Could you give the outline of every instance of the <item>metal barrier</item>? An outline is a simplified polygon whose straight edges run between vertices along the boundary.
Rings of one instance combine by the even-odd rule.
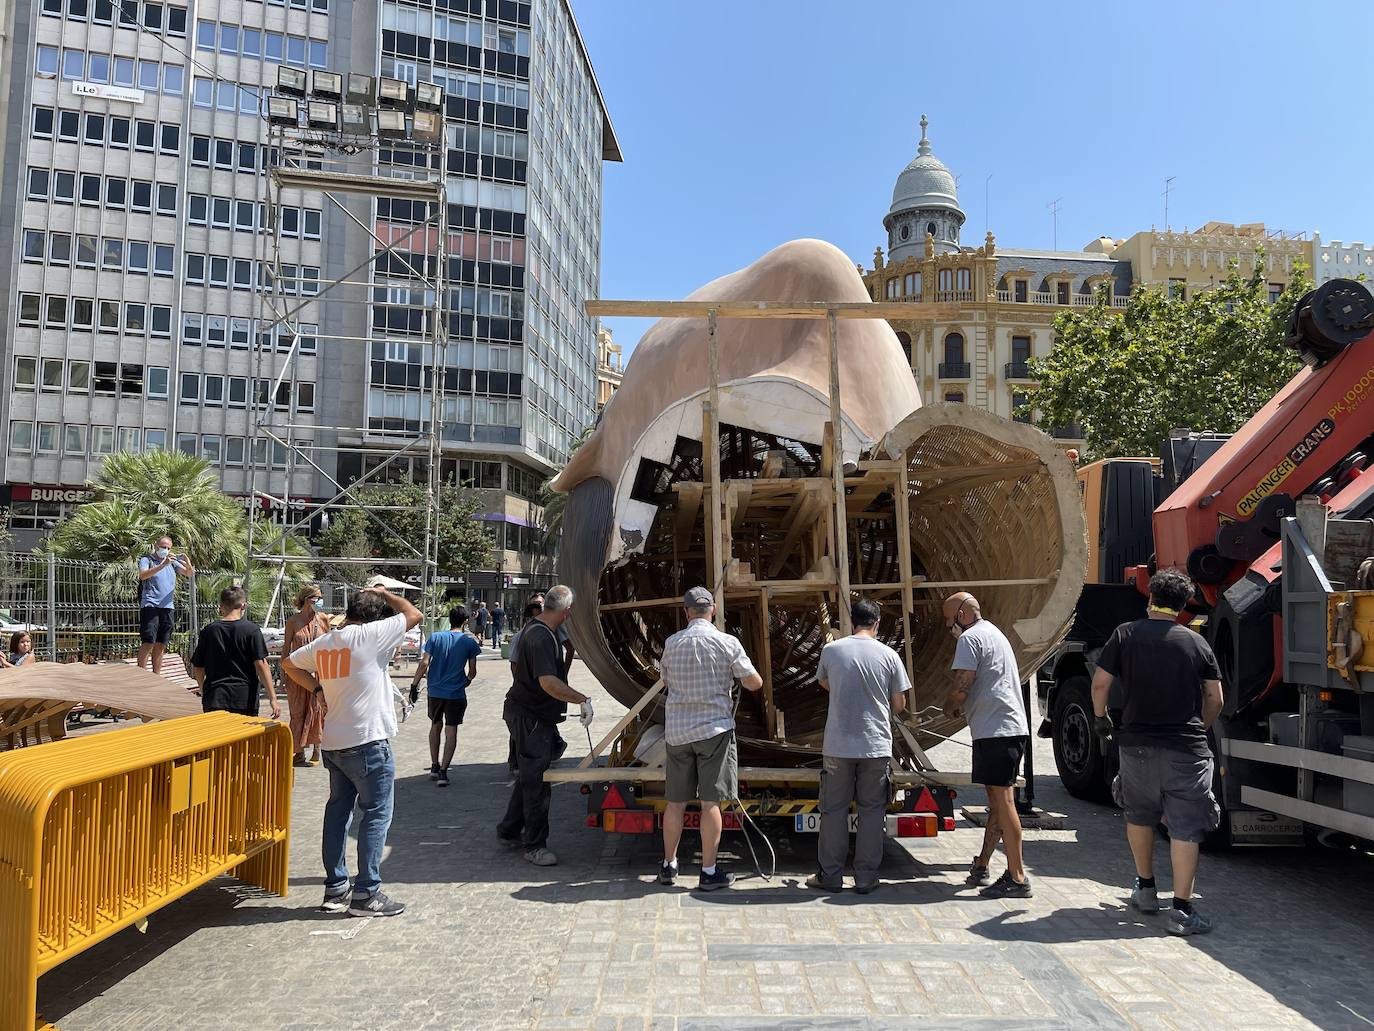
[[[287,894],[292,738],[286,724],[218,711],[0,754],[0,1031],[34,1031],[37,976],[225,872],[279,895]]]

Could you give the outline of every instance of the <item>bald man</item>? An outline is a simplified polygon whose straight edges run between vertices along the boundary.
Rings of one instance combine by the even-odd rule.
[[[1016,658],[1010,642],[996,626],[982,618],[979,602],[970,592],[959,592],[946,598],[943,609],[946,626],[957,640],[953,669],[956,681],[943,709],[948,717],[965,719],[973,738],[973,782],[986,786],[990,811],[982,851],[973,862],[966,884],[984,885],[979,894],[990,898],[1030,898],[1033,892],[1022,860],[1022,832],[1013,797],[1015,780],[1029,741],[1028,724],[1023,706]],[[1000,836],[1007,856],[1007,870],[997,881],[990,884],[989,864]]]

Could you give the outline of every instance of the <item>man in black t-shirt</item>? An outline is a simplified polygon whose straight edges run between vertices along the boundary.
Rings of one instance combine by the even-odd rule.
[[[592,714],[590,699],[569,686],[557,633],[570,614],[574,592],[561,584],[548,591],[543,611],[524,628],[518,650],[513,655],[513,684],[506,697],[503,715],[511,735],[511,748],[519,766],[507,810],[496,830],[501,843],[524,850],[526,860],[538,866],[557,865],[557,856],[548,847],[550,787],[543,779],[544,773],[561,752],[563,743],[556,726],[565,719],[567,702],[582,703],[581,723],[588,727]]]
[[[1205,639],[1175,621],[1194,593],[1193,583],[1185,573],[1167,568],[1151,578],[1147,618],[1119,626],[1102,649],[1091,686],[1097,731],[1105,742],[1114,736],[1119,746],[1120,771],[1112,790],[1125,815],[1128,840],[1138,873],[1130,902],[1142,912],[1153,913],[1160,909],[1152,866],[1156,825],[1163,819],[1169,828],[1174,904],[1166,915],[1170,933],[1185,935],[1209,932],[1212,920],[1192,909],[1191,899],[1201,840],[1219,823],[1219,809],[1212,793],[1213,759],[1205,734],[1222,709],[1222,693],[1217,662]],[[1114,728],[1107,712],[1111,686],[1119,678],[1123,701],[1119,728]]]
[[[267,692],[272,719],[280,718],[280,709],[267,660],[267,649],[260,627],[243,617],[247,597],[241,588],[232,587],[220,592],[220,619],[201,629],[192,659],[193,674],[199,686],[204,712],[219,710],[254,716],[259,714],[259,686]]]

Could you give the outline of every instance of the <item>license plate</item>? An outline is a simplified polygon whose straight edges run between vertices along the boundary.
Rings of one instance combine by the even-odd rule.
[[[1232,840],[1233,844],[1278,845],[1300,845],[1304,843],[1304,825],[1302,821],[1289,817],[1258,810],[1229,810],[1229,815]]]
[[[818,812],[811,813],[799,814],[795,815],[795,832],[800,833],[819,833],[822,815]],[[849,832],[854,833],[857,829],[857,813],[848,813]]]
[[[741,826],[741,819],[737,812],[722,811],[722,825],[724,830],[739,830]],[[701,825],[701,814],[699,810],[688,810],[684,815],[684,829],[690,829],[699,830]]]

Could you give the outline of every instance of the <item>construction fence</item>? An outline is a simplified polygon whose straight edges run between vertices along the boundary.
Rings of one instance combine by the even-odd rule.
[[[14,633],[29,632],[37,656],[53,661],[101,661],[134,656],[139,646],[140,588],[135,564],[114,564],[63,559],[47,554],[0,552],[0,648],[9,653]],[[199,569],[193,577],[177,577],[174,610],[174,633],[168,650],[182,655],[190,652],[199,629],[218,616],[218,594],[226,587],[243,581],[242,572]],[[262,623],[272,645],[272,628],[280,628],[295,605],[273,588],[271,571],[255,571],[248,616]],[[343,612],[352,588],[343,583],[319,583],[329,612]]]

